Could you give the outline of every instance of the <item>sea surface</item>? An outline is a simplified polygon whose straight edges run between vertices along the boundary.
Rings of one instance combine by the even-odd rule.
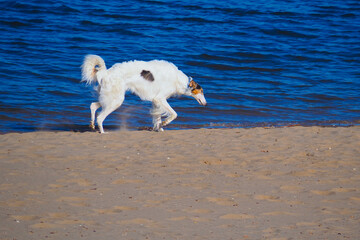
[[[86,54],[98,54],[104,59],[109,69],[114,63],[132,60],[162,59],[173,62],[186,74],[193,77],[204,89],[208,106],[202,107],[194,99],[187,97],[171,98],[169,102],[178,114],[178,118],[166,129],[305,125],[336,126],[360,125],[360,0],[300,0],[296,1],[278,0],[231,0],[227,1],[197,0],[172,1],[162,0],[87,1],[83,0],[61,1],[24,0],[20,1],[0,1],[0,133],[46,130],[71,131],[87,131],[90,118],[89,104],[97,99],[93,88],[80,83],[81,77],[80,67]],[[104,121],[105,130],[129,129],[134,130],[152,126],[150,111],[151,103],[141,101],[138,97],[128,93],[122,106]]]

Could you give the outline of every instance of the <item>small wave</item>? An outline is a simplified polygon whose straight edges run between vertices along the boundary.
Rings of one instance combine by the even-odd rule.
[[[30,23],[33,24],[40,24],[45,23],[45,20],[43,19],[34,18],[27,21]]]
[[[32,4],[16,1],[6,1],[2,3],[1,6],[3,9],[13,11],[13,10],[23,12],[33,12],[31,11],[35,8]]]
[[[0,25],[5,25],[9,27],[15,28],[19,28],[31,26],[30,25],[28,22],[13,20],[15,21],[10,21],[2,20],[1,22],[0,20]]]
[[[292,16],[296,15],[296,13],[284,11],[280,11],[278,12],[271,12],[271,14],[278,16],[283,16],[287,17],[288,16]]]
[[[208,54],[204,53],[206,54],[195,55],[192,57],[200,60],[204,60],[212,62],[219,62],[217,61],[223,62],[238,63],[236,64],[247,63],[256,63],[261,61],[261,59],[259,58],[255,58],[250,59],[249,55],[248,57],[244,56],[244,58],[239,58],[236,56],[231,56],[233,55],[228,56],[216,55]]]
[[[345,14],[341,15],[341,17],[346,18],[355,18],[356,16],[356,15],[352,13],[347,13],[349,14]]]
[[[89,41],[90,39],[84,37],[80,37],[76,36],[78,37],[73,37],[67,38],[68,41],[73,42],[77,42],[81,43]]]
[[[294,59],[297,61],[312,62],[328,62],[332,61],[331,59],[319,58],[312,56],[296,55],[287,55],[287,57]]]
[[[188,61],[187,64],[189,65],[196,66],[200,66],[209,68],[214,70],[225,71],[244,71],[249,70],[259,72],[279,72],[284,70],[281,68],[275,68],[247,67],[236,66],[232,65],[217,63],[207,63],[196,61]]]
[[[81,20],[80,23],[81,25],[90,26],[94,25],[98,25],[98,24],[92,21],[88,20]]]
[[[263,30],[261,31],[269,35],[279,36],[280,35],[289,37],[300,38],[305,38],[309,39],[316,38],[318,37],[315,35],[305,34],[298,32],[287,30],[275,29],[272,29],[268,30]]]
[[[104,14],[104,17],[110,18],[118,20],[126,19],[127,20],[136,20],[140,17],[138,16],[127,14],[121,14],[115,13],[117,14]]]
[[[238,16],[258,15],[264,14],[264,12],[256,10],[252,10],[239,8],[218,8],[218,10],[222,11],[228,14],[232,14]]]
[[[21,47],[25,46],[29,46],[30,45],[29,43],[24,41],[25,40],[17,39],[9,43],[14,46],[23,46]]]
[[[73,93],[67,92],[65,92],[57,90],[52,90],[54,91],[47,91],[48,93],[54,95],[64,97],[73,97],[78,95]]]
[[[264,59],[269,57],[271,57],[263,54],[262,54],[254,52],[236,52],[235,54],[238,56],[242,57],[253,58],[257,58]]]
[[[76,9],[64,4],[60,4],[62,5],[56,6],[55,7],[53,11],[55,13],[62,15],[66,15],[70,14],[77,13],[80,11]]]
[[[207,18],[195,17],[179,17],[174,19],[174,20],[179,21],[194,23],[220,23],[224,21],[218,21],[211,19]]]
[[[118,33],[122,35],[135,36],[146,36],[143,33],[135,31],[122,28],[115,28],[109,27],[111,28],[106,29],[106,32],[114,33]],[[151,37],[150,35],[147,37]]]
[[[210,67],[217,70],[232,70],[230,71],[239,70],[249,70],[259,72],[279,72],[284,70],[280,68],[269,68],[251,67],[239,67],[227,65],[217,64],[210,64],[209,67]]]
[[[337,96],[332,95],[328,95],[315,93],[310,93],[312,94],[305,94],[304,97],[308,99],[303,101],[312,102],[316,102],[323,101],[321,102],[335,101],[339,101],[343,100],[343,99]]]

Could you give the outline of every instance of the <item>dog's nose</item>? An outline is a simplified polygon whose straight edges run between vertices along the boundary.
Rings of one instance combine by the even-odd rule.
[[[207,106],[207,102],[206,102],[205,98],[201,100],[201,105],[206,106]]]
[[[206,100],[198,99],[199,104],[203,106],[206,106],[207,104]]]

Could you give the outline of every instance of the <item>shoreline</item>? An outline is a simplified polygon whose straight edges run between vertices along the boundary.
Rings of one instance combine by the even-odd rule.
[[[359,159],[360,127],[295,127],[170,130],[159,133],[148,131],[113,131],[103,135],[93,132],[78,132],[44,131],[25,133],[9,133],[0,135],[0,239],[165,239],[355,239],[360,237],[359,225],[360,221],[360,190]]]
[[[173,123],[166,127],[165,131],[184,130],[209,129],[238,129],[261,128],[273,128],[292,127],[296,126],[303,127],[360,127],[360,120],[352,119],[354,120],[318,120],[298,121],[254,122],[230,123],[232,122],[224,123],[212,123],[195,125],[180,123]],[[88,125],[74,124],[49,124],[40,124],[42,127],[30,126],[22,126],[24,128],[8,130],[0,132],[0,135],[11,133],[19,133],[44,132],[93,132]],[[104,124],[104,129],[111,132],[122,131],[147,131],[152,129],[151,124],[147,126],[129,126],[125,120],[119,124],[109,123],[111,124]]]

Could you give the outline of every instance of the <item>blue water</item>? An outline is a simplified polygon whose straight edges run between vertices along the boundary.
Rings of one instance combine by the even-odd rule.
[[[360,2],[356,0],[329,1],[313,0],[289,1],[259,0],[245,1],[237,0],[225,1],[201,0],[169,1],[161,0],[135,1],[87,1],[83,0],[63,1],[23,1],[0,1],[0,80],[1,84],[0,113],[0,133],[42,130],[87,131],[90,118],[89,104],[97,98],[92,88],[80,83],[80,66],[85,54],[97,54],[103,57],[108,67],[120,61],[162,59],[173,62],[185,73],[193,77],[203,87],[209,106],[202,107],[193,99],[185,97],[168,100],[180,116],[168,127],[174,129],[208,127],[231,127],[276,126],[297,124],[304,125],[360,125]],[[152,104],[140,101],[137,97],[127,93],[124,105],[107,118],[104,124],[105,129],[142,129],[152,125],[149,111]]]

